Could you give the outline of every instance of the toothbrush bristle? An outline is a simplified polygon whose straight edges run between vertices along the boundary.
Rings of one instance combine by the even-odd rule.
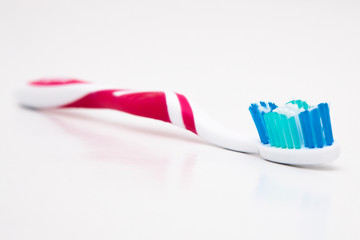
[[[283,106],[279,107],[273,103],[260,102],[259,104],[253,103],[249,108],[250,112],[255,124],[262,144],[269,144],[274,147],[291,149],[310,148],[321,148],[332,145],[334,141],[332,132],[328,103],[321,103],[316,106],[311,106],[304,101],[298,100],[292,100]]]
[[[269,143],[269,139],[268,132],[266,128],[264,117],[263,115],[268,112],[270,112],[277,107],[274,103],[270,102],[266,103],[262,101],[259,103],[260,105],[253,103],[249,108],[251,114],[255,124],[258,131],[259,136],[263,144],[267,144]]]
[[[251,106],[249,108],[251,114],[254,122],[256,126],[260,139],[263,144],[265,144],[269,143],[268,138],[268,136],[265,124],[261,113],[257,104],[251,104]]]

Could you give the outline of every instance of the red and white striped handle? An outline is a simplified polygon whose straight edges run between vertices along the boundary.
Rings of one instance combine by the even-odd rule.
[[[216,123],[192,104],[188,100],[184,95],[172,92],[162,91],[135,91],[123,89],[114,89],[98,85],[93,83],[71,79],[42,79],[44,80],[34,81],[19,87],[15,93],[20,104],[28,107],[37,109],[56,108],[100,108],[117,110],[131,114],[163,121],[167,122],[188,130],[198,135],[209,142],[228,149],[244,152],[258,152],[256,142],[248,137],[236,134],[228,130]]]

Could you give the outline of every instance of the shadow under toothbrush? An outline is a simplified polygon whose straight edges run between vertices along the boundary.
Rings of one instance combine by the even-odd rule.
[[[337,166],[327,164],[315,165],[295,165],[282,163],[269,161],[270,162],[279,165],[283,165],[289,167],[297,168],[298,169],[322,171],[334,171],[341,170],[341,168]],[[259,157],[261,158],[260,154]]]
[[[61,109],[52,109],[50,110],[38,110],[45,114],[50,115],[48,114],[61,116],[69,118],[74,118],[87,121],[100,122],[107,125],[112,127],[125,129],[144,134],[161,136],[167,138],[178,139],[199,144],[203,144],[204,142],[188,133],[186,134],[182,131],[178,133],[173,131],[171,132],[163,130],[150,128],[143,125],[131,123],[128,121],[122,121],[121,118],[116,119],[116,122],[114,121],[99,117],[94,117],[90,115],[85,113],[73,112],[67,110]],[[153,121],[147,119],[145,121]],[[118,114],[124,114],[123,112]]]

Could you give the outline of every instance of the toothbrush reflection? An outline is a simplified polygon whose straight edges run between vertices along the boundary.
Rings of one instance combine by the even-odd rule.
[[[284,231],[290,231],[297,234],[296,239],[326,239],[326,236],[329,214],[331,207],[331,197],[327,189],[324,190],[320,182],[325,180],[318,176],[310,176],[304,172],[300,172],[290,170],[286,171],[280,168],[274,174],[268,173],[264,173],[260,175],[257,188],[254,194],[254,199],[259,208],[263,211],[263,218],[268,220],[278,226],[289,226],[289,222],[293,222],[292,228]]]
[[[148,182],[156,182],[160,185],[166,185],[170,188],[188,189],[192,182],[192,174],[197,155],[193,151],[177,152],[174,154],[170,151],[166,151],[160,146],[154,149],[154,144],[149,145],[146,141],[139,141],[137,133],[139,131],[143,138],[152,138],[150,141],[157,137],[163,138],[182,139],[191,142],[197,142],[190,137],[173,135],[163,131],[157,131],[147,128],[143,128],[126,123],[116,123],[102,119],[94,118],[69,111],[67,112],[54,110],[45,112],[45,115],[54,123],[62,128],[68,135],[74,136],[84,144],[87,151],[83,152],[85,158],[97,161],[105,161],[132,166],[136,170],[141,172],[141,178]],[[86,125],[92,122],[96,122],[97,127],[87,128]],[[131,136],[136,134],[136,138]]]

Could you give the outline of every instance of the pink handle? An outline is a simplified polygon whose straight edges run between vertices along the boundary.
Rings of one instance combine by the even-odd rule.
[[[117,110],[131,114],[163,121],[173,123],[169,114],[171,106],[168,105],[166,94],[160,91],[153,91],[149,92],[145,91],[139,92],[120,89],[106,89],[104,90],[99,90],[87,92],[85,96],[80,96],[74,101],[58,106],[60,108],[100,108]],[[193,112],[188,100],[182,94],[175,93],[176,96],[181,109],[181,113],[179,113],[182,117],[185,128],[197,134],[195,125]],[[92,83],[90,83],[73,79],[61,80],[63,79],[46,79],[44,80],[36,81],[28,83],[32,86],[43,88],[50,88],[75,85],[87,85]]]

